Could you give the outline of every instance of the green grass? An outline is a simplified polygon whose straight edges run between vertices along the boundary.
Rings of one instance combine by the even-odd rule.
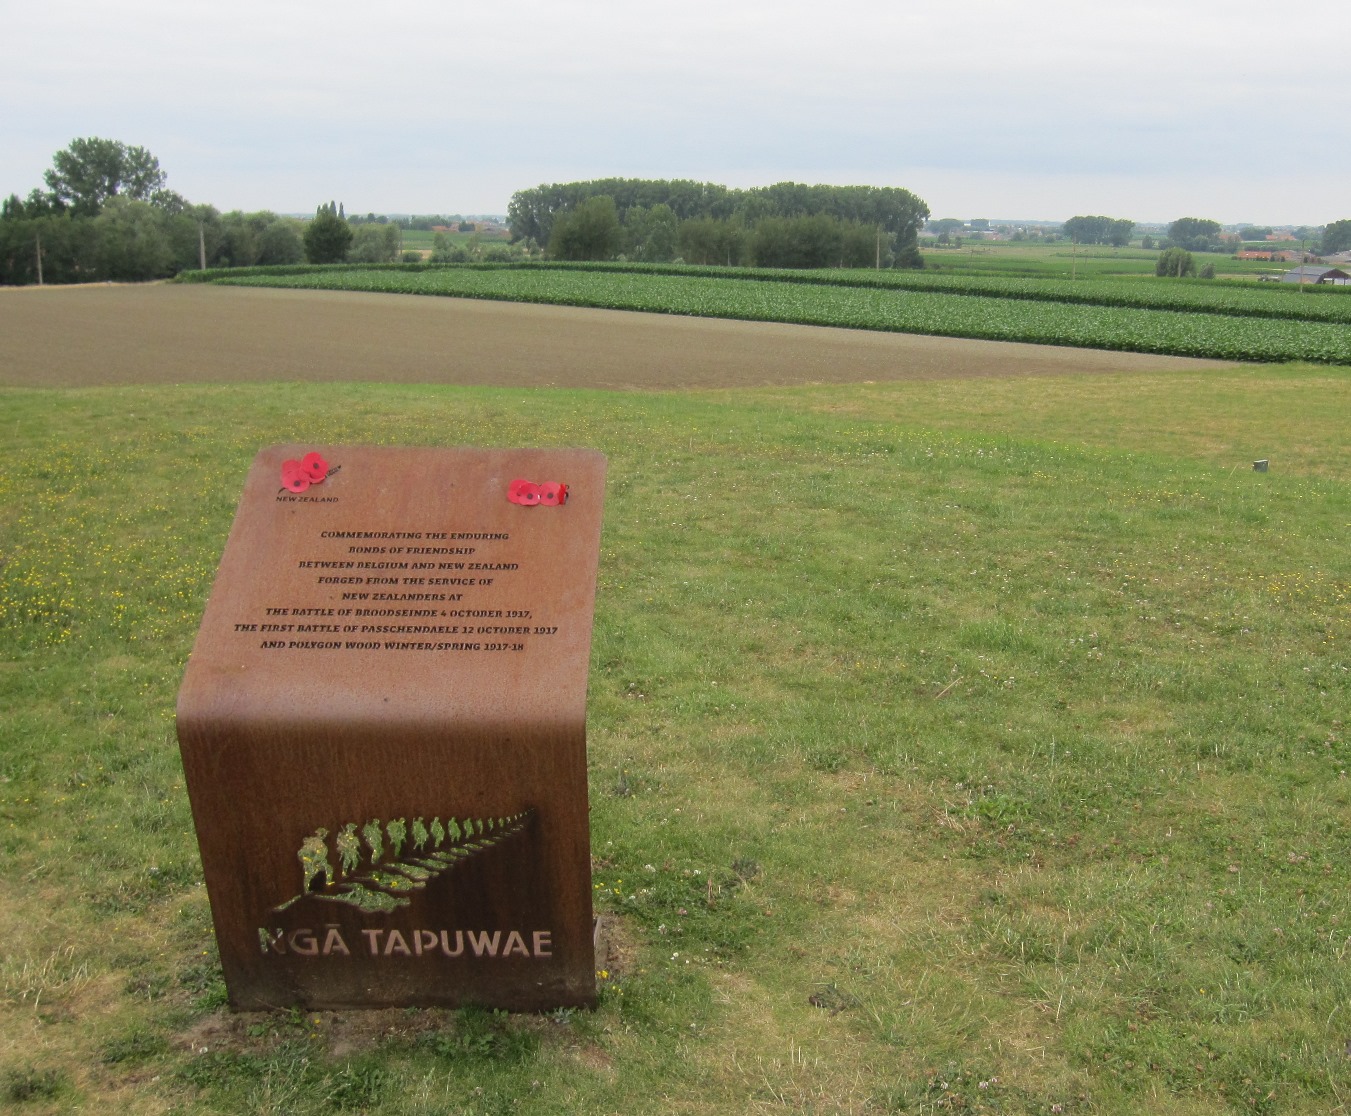
[[[431,230],[406,229],[401,233],[404,249],[432,250],[437,233]],[[451,226],[449,231],[443,234],[451,245],[469,246],[476,234],[471,232],[460,232],[455,226]],[[508,239],[505,234],[493,234],[481,232],[476,235],[482,243],[494,243]]]
[[[1351,703],[1350,386],[1339,369],[1293,367],[1000,383],[990,380],[658,395],[351,385],[3,392],[0,490],[0,1090],[16,1111],[490,1113],[619,1112],[1328,1112],[1348,1096],[1351,756],[1345,721]],[[172,726],[174,695],[246,468],[260,444],[288,442],[598,446],[611,459],[589,703],[595,904],[615,921],[622,949],[595,1012],[511,1018],[482,1012],[284,1013],[231,1019],[226,1013]]]
[[[1099,246],[1080,246],[1077,251],[1070,243],[1036,244],[1005,242],[964,241],[962,247],[924,248],[922,254],[927,268],[970,275],[1021,276],[1049,278],[1127,276],[1153,275],[1158,252],[1132,248],[1117,249]]]
[[[1160,249],[1118,248],[1084,245],[1076,248],[1066,241],[1047,244],[971,241],[958,248],[924,248],[922,253],[927,267],[966,275],[1021,276],[1049,278],[1088,277],[1153,276]],[[1289,266],[1269,261],[1237,260],[1230,253],[1193,253],[1198,269],[1212,263],[1219,275],[1251,278],[1283,270]]]

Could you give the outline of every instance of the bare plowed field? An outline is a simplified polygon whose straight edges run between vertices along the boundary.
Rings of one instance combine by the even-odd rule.
[[[32,387],[199,382],[299,381],[360,381],[656,390],[993,376],[1063,375],[1220,367],[1221,363],[1183,358],[984,341],[496,302],[377,294],[167,285],[0,289],[0,385]]]

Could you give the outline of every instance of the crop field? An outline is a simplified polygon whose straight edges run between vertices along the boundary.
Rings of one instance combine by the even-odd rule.
[[[1153,276],[1159,250],[1082,245],[1075,249],[1070,243],[1035,244],[1020,242],[969,242],[960,247],[921,249],[927,267],[957,274],[1046,277],[1050,278],[1128,276]],[[1268,261],[1238,260],[1226,253],[1194,253],[1198,269],[1212,263],[1218,275],[1253,278],[1281,270],[1285,265]]]
[[[480,264],[457,265],[456,270],[497,270],[564,271],[641,276],[665,275],[692,278],[718,278],[813,286],[916,291],[1113,307],[1213,313],[1232,316],[1351,323],[1351,293],[1333,286],[1264,286],[1196,280],[1173,280],[1145,283],[1122,283],[1119,278],[1072,281],[944,274],[928,271],[852,269],[824,270],[761,269],[702,266],[610,263]],[[301,277],[340,273],[347,269],[329,266],[296,266],[187,273],[180,278],[186,282],[236,282],[250,286],[255,278],[284,277],[287,285],[302,285]],[[399,265],[395,269],[407,272],[426,269]],[[393,269],[362,267],[361,271]]]
[[[367,295],[171,286],[129,292],[164,300],[172,329],[128,331],[126,347],[163,366],[125,375],[105,351],[129,305],[118,290],[0,292],[0,322],[10,343],[0,359],[0,772],[0,1107],[24,1113],[544,1116],[555,1113],[1318,1113],[1342,1111],[1351,1092],[1351,837],[1351,483],[1351,376],[1333,364],[1224,364],[1059,348],[1029,375],[1030,347],[930,339],[978,354],[979,374],[863,375],[926,339],[848,331]],[[249,463],[263,444],[591,445],[610,459],[588,714],[593,903],[610,928],[595,1010],[512,1016],[481,1009],[232,1014],[227,1010],[173,728],[174,698]],[[518,351],[530,315],[584,369],[626,322],[657,364],[689,369],[769,344],[797,378],[748,376],[618,391],[548,384]],[[474,354],[437,382],[372,382],[323,374],[323,355],[355,340],[379,307],[399,325],[381,344],[425,332]],[[221,336],[208,328],[211,300],[309,335],[304,306],[339,307],[318,367],[267,365],[241,334],[235,357],[259,366],[223,375]],[[79,327],[96,320],[84,343],[54,341],[61,305]],[[38,362],[46,337],[53,387],[12,362]]]
[[[253,269],[246,273],[210,273],[205,277],[221,284],[433,295],[556,304],[1131,351],[1247,361],[1313,361],[1351,365],[1351,291],[1301,296],[1299,291],[1157,283],[1141,296],[1131,280],[1093,281],[1083,286],[1056,281],[1039,290],[1037,280],[971,280],[974,287],[926,276],[867,279],[867,273],[756,272],[746,277],[720,269],[536,267],[422,267]]]
[[[1153,275],[1158,252],[1127,248],[1116,249],[1097,246],[1082,246],[1076,251],[1068,242],[1045,245],[1005,242],[970,242],[961,247],[923,248],[922,253],[926,267],[949,273],[1043,277]]]

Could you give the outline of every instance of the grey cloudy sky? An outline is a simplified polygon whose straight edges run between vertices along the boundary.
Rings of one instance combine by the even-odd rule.
[[[1263,0],[1128,0],[1091,5],[1058,0],[690,0],[662,5],[586,0],[389,0],[384,4],[274,0],[49,0],[43,5],[4,0],[5,65],[0,73],[0,193],[27,193],[71,138],[102,135],[154,152],[179,194],[219,207],[304,212],[333,197],[351,212],[503,213],[513,191],[547,182],[606,177],[678,177],[750,187],[782,180],[904,186],[926,200],[935,216],[1062,219],[1085,212],[1161,222],[1188,214],[1230,222],[1319,224],[1351,216],[1351,101],[1334,63],[1351,27],[1351,2],[1324,0],[1278,5]]]

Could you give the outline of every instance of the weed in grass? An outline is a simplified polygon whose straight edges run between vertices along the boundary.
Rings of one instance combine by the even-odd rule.
[[[66,1083],[64,1075],[56,1069],[40,1069],[30,1066],[6,1070],[0,1080],[0,1092],[8,1102],[16,1104],[53,1099],[61,1093]]]
[[[169,1047],[163,1037],[148,1030],[137,1028],[104,1044],[100,1053],[100,1061],[107,1065],[126,1064],[136,1064],[161,1056]]]
[[[179,984],[193,999],[195,1009],[203,1013],[219,1009],[228,1003],[228,994],[221,971],[219,957],[213,944],[212,948],[200,950],[181,970],[179,976]]]
[[[452,1027],[446,1030],[430,1033],[421,1037],[418,1043],[443,1058],[510,1063],[518,1063],[535,1055],[539,1041],[533,1033],[515,1024],[505,1012],[469,1007],[455,1013]]]
[[[317,1085],[325,1105],[340,1111],[363,1110],[378,1104],[389,1082],[389,1073],[379,1064],[349,1062],[324,1076]]]

